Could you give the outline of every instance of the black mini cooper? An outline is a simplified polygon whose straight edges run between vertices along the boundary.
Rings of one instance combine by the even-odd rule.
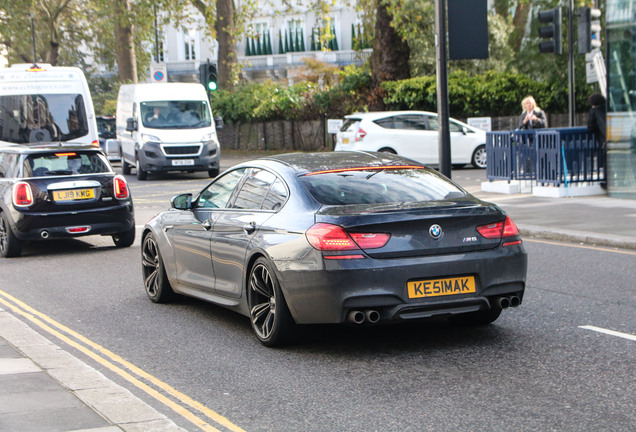
[[[135,229],[133,203],[129,188],[124,177],[115,173],[105,156],[96,146],[65,144],[28,145],[0,144],[0,254],[5,257],[21,256],[23,242],[28,241],[69,238],[88,235],[110,235],[117,247],[129,247],[135,240]]]

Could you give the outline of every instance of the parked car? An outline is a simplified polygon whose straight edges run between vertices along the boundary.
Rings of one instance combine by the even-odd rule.
[[[49,144],[0,145],[0,254],[5,257],[16,257],[21,255],[23,243],[27,241],[41,241],[53,239],[71,238],[95,234],[112,236],[115,246],[128,248],[135,240],[133,201],[125,178],[115,173],[100,149],[91,145]]]
[[[335,151],[344,151],[359,150],[384,152],[397,154],[425,164],[435,165],[439,164],[439,127],[437,114],[423,111],[396,111],[394,112],[376,112],[358,113],[346,116],[342,127],[336,135]],[[451,118],[449,124],[451,144],[451,162],[453,166],[458,167],[471,164],[476,168],[486,168],[486,132]]]
[[[120,153],[116,139],[116,127],[115,116],[97,116],[96,120],[97,124],[99,140],[99,146],[106,155],[109,161],[116,162],[121,160]],[[117,147],[117,151],[108,151],[107,140],[111,140],[116,141],[111,145]]]
[[[519,306],[524,295],[527,259],[517,227],[499,207],[477,199],[451,181],[423,165],[395,155],[363,152],[327,152],[310,154],[297,153],[274,156],[241,163],[223,173],[197,194],[185,193],[172,198],[172,209],[156,215],[143,229],[141,259],[145,291],[152,302],[169,302],[177,293],[209,301],[248,316],[258,340],[266,346],[285,344],[295,332],[295,324],[345,323],[366,324],[444,316],[460,322],[478,325],[495,321],[506,306]]]

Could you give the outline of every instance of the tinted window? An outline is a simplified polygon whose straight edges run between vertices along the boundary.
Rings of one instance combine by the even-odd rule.
[[[419,130],[426,130],[427,128],[424,116],[420,115],[402,115],[394,117],[394,129]]]
[[[276,178],[274,174],[262,169],[252,169],[246,177],[246,179],[232,207],[242,209],[261,209],[262,204],[272,184]]]
[[[389,118],[384,118],[376,120],[373,122],[383,128],[392,129],[394,128],[394,118],[392,117],[387,117]]]
[[[211,126],[210,110],[206,101],[177,101],[172,100],[168,101],[140,102],[140,114],[143,125],[147,127],[160,129],[164,128],[171,129],[179,128],[190,129],[207,127]]]
[[[235,189],[246,170],[245,168],[234,170],[220,177],[207,187],[200,195],[197,202],[197,207],[210,208],[226,208],[227,205]]]
[[[287,198],[288,194],[287,190],[283,182],[278,178],[273,184],[268,193],[261,207],[266,210],[273,210],[277,211],[283,206]]]
[[[58,141],[68,141],[88,134],[88,124],[83,96],[79,94],[39,94],[35,95],[10,95],[0,96],[0,122],[2,126],[0,139],[8,142],[19,143]]]
[[[341,132],[348,132],[357,131],[360,121],[360,119],[345,119],[343,125],[340,129]]]
[[[306,175],[301,177],[301,181],[309,192],[318,202],[327,205],[370,204],[391,203],[407,203],[422,202],[462,197],[465,193],[433,170],[427,169],[398,168],[400,169],[391,169],[350,170],[314,175]]]
[[[29,155],[25,160],[23,166],[23,173],[24,177],[35,177],[55,175],[91,174],[111,172],[110,168],[107,162],[100,153],[92,152],[84,153],[75,151],[71,152],[61,152],[41,153]]]
[[[458,132],[463,133],[463,127],[459,124],[452,121],[449,121],[449,131],[452,132]]]

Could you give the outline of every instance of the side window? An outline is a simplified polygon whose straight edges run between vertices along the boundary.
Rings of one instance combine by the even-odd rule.
[[[389,129],[393,129],[394,127],[394,118],[392,117],[386,117],[388,118],[384,118],[376,120],[373,122],[375,123],[381,127]]]
[[[453,122],[454,121],[449,121],[449,131],[452,132],[458,132],[463,133],[463,127],[457,123]]]
[[[239,209],[261,209],[262,204],[272,184],[276,179],[275,175],[265,170],[254,168],[246,177],[246,179],[232,207]]]
[[[276,179],[263,202],[262,207],[265,210],[271,210],[278,211],[284,204],[288,196],[287,190],[282,180]]]
[[[429,129],[432,130],[438,131],[439,129],[439,125],[438,121],[436,117],[430,117],[429,115],[428,119]]]
[[[246,170],[246,168],[231,171],[216,180],[205,189],[200,195],[197,201],[197,207],[204,208],[226,208],[231,196]]]
[[[424,117],[420,115],[403,115],[394,117],[395,129],[418,130],[427,130],[426,125]]]

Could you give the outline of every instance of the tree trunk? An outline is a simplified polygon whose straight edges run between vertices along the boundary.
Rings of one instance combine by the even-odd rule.
[[[134,40],[134,28],[127,17],[130,11],[130,0],[114,0],[116,26],[115,27],[116,53],[119,81],[136,83],[138,82],[137,75],[136,58]]]
[[[406,41],[401,38],[395,29],[391,26],[392,16],[387,7],[382,0],[377,0],[375,30],[373,45],[373,50],[370,61],[373,87],[378,87],[380,83],[384,81],[405,79],[410,77],[409,63],[410,51],[409,47]]]
[[[528,2],[520,2],[517,6],[513,19],[513,33],[511,34],[510,45],[514,52],[518,52],[520,51],[531,8],[532,4],[531,0],[526,1]]]
[[[215,28],[218,45],[218,59],[217,64],[219,88],[225,90],[231,90],[234,85],[234,76],[233,69],[237,61],[236,50],[234,20],[234,5],[233,0],[217,0],[216,5],[216,15]]]

